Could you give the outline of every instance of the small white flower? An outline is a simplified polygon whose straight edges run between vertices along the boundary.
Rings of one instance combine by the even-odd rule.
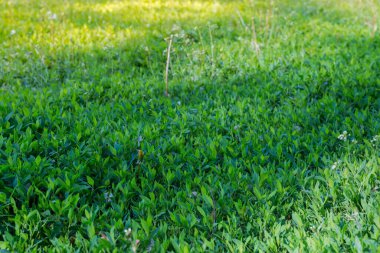
[[[47,12],[48,19],[52,20],[56,20],[57,18],[57,14],[54,13],[50,11]]]
[[[101,239],[109,241],[108,237],[105,235],[107,234],[101,233]]]
[[[371,142],[372,146],[375,147],[377,142],[379,141],[380,135],[377,135],[373,136],[373,137],[370,142]]]
[[[11,30],[10,35],[12,36],[16,34],[16,31],[15,30]]]
[[[143,138],[140,134],[137,139],[137,143],[138,147],[140,147],[142,140],[143,142]]]
[[[351,214],[347,214],[345,215],[347,219],[348,220],[353,221],[357,221],[359,217],[359,213],[356,211],[355,211]]]
[[[347,131],[343,131],[343,133],[338,136],[338,139],[344,141],[348,140],[347,139],[348,134]]]
[[[293,128],[293,130],[298,132],[302,130],[302,128],[298,125],[294,125]]]
[[[154,240],[152,238],[149,245],[148,244],[147,252],[151,252],[155,244]]]
[[[140,240],[138,239],[136,240],[135,240],[134,244],[132,246],[132,252],[135,252],[133,253],[137,252],[137,249],[140,243]]]
[[[178,101],[177,104],[180,105],[181,105],[181,101]]]
[[[132,232],[131,228],[127,228],[129,229],[125,229],[124,232],[126,237],[129,237],[130,236]]]
[[[109,192],[105,192],[104,195],[104,199],[105,197],[106,202],[111,202],[113,197],[115,196],[113,194]]]
[[[339,161],[334,162],[332,166],[331,167],[332,170],[335,170],[341,162],[341,160],[337,160]]]
[[[172,26],[172,32],[176,31],[180,31],[181,29],[181,27],[175,24]]]

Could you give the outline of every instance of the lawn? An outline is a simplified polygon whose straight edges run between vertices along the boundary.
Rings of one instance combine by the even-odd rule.
[[[274,1],[258,0],[65,0],[0,0],[0,252],[301,252],[380,252],[380,31],[380,2],[375,0],[278,0]]]

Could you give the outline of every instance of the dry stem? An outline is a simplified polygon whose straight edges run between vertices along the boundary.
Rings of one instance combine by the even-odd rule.
[[[165,73],[165,81],[166,87],[165,94],[168,98],[169,95],[168,90],[168,79],[170,60],[170,56],[172,41],[173,36],[170,36],[170,38],[167,50],[167,57]]]

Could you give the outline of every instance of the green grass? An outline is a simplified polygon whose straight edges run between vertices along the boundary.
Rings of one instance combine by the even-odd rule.
[[[352,0],[215,1],[128,1],[82,0],[54,1],[0,0],[0,252],[7,252],[104,252],[283,252],[380,252],[380,38],[378,30],[380,5],[378,1]],[[173,34],[169,74],[169,97],[165,96],[165,72],[167,40]],[[256,38],[253,33],[252,17]]]

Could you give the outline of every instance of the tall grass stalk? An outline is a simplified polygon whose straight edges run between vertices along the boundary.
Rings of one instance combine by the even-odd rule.
[[[167,58],[165,72],[165,94],[168,98],[169,95],[168,90],[168,77],[169,73],[170,57],[171,48],[172,44],[173,37],[171,34],[169,41],[167,51]]]

